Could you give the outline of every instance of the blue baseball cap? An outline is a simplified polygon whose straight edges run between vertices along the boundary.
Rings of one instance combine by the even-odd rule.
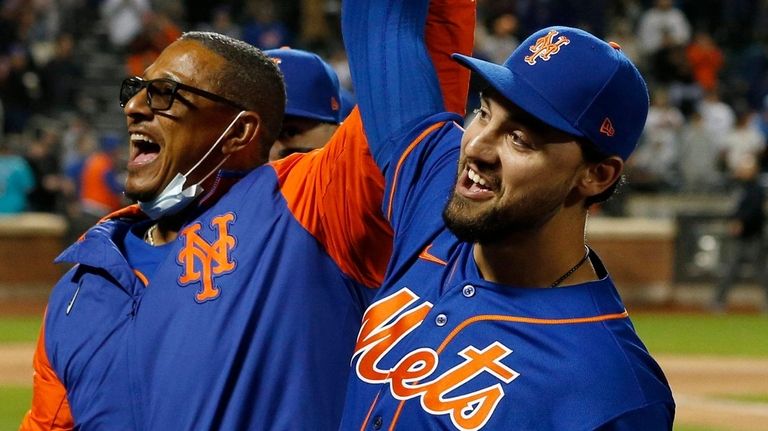
[[[284,76],[287,95],[285,114],[292,116],[312,119],[320,121],[338,124],[341,120],[341,101],[339,80],[334,70],[316,54],[296,49],[285,48],[264,51],[266,55],[277,63]]]
[[[474,72],[503,97],[550,126],[575,136],[586,138],[601,152],[607,155],[617,155],[626,161],[635,147],[644,127],[649,107],[648,89],[644,80],[637,69],[623,53],[617,44],[605,42],[582,30],[557,26],[539,30],[522,42],[502,66],[459,54],[451,56],[457,61]]]

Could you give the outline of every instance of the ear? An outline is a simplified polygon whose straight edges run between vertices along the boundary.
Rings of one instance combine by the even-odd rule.
[[[624,165],[624,161],[617,156],[612,156],[595,163],[589,163],[581,180],[578,187],[584,197],[589,197],[597,195],[603,192],[613,185],[620,178]]]
[[[226,155],[230,155],[243,150],[250,146],[260,145],[260,130],[261,122],[260,117],[256,112],[250,111],[243,111],[236,122],[222,146],[222,153]]]

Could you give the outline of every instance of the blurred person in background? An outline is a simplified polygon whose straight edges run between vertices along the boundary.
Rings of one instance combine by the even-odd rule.
[[[652,94],[650,107],[639,145],[633,157],[629,160],[628,165],[632,178],[632,185],[644,190],[657,191],[668,191],[673,189],[678,185],[679,179],[678,170],[680,138],[680,133],[685,120],[680,110],[670,104],[667,92],[664,88],[657,88]]]
[[[736,116],[731,106],[723,101],[720,97],[719,89],[715,89],[704,93],[702,100],[698,103],[697,110],[701,114],[704,124],[708,131],[716,141],[722,142],[734,126]]]
[[[91,220],[85,224],[91,226],[95,224],[103,217],[123,207],[126,203],[123,198],[123,186],[116,169],[123,141],[122,137],[114,133],[109,133],[102,136],[99,141],[99,150],[85,158],[79,177],[79,199],[83,216]]]
[[[134,38],[142,32],[144,24],[144,15],[152,10],[151,4],[149,0],[104,0],[100,5],[101,17],[105,21],[108,32],[109,40],[114,47],[120,50],[127,48]]]
[[[331,66],[315,54],[297,49],[283,48],[264,52],[276,63],[283,73],[287,95],[285,115],[280,133],[270,150],[269,161],[280,159],[294,153],[304,153],[325,146],[342,121],[343,102],[338,78]]]
[[[668,37],[671,43],[675,45],[686,45],[690,39],[691,33],[691,27],[688,20],[681,10],[677,9],[674,5],[673,0],[656,0],[654,6],[642,13],[639,20],[637,34],[641,47],[647,56],[651,56],[664,46],[664,38]]]
[[[765,193],[759,182],[759,164],[757,158],[752,156],[746,156],[739,159],[733,174],[738,186],[734,191],[737,195],[735,208],[728,221],[728,231],[731,243],[731,253],[726,253],[727,259],[722,278],[719,282],[716,290],[712,307],[715,312],[724,312],[727,304],[727,296],[733,285],[742,272],[742,266],[743,262],[749,262],[753,265],[756,276],[766,292],[766,301],[763,305],[763,311],[768,311],[768,276],[765,263],[765,248],[763,242],[763,227],[765,220],[764,205]]]
[[[52,114],[61,111],[74,109],[79,89],[79,80],[82,75],[82,67],[76,60],[74,56],[75,40],[71,33],[62,33],[56,39],[54,54],[52,59],[42,67],[40,73],[43,96],[43,107],[45,111]]]
[[[65,184],[62,177],[59,157],[60,133],[54,125],[45,125],[37,128],[34,132],[34,137],[31,142],[25,144],[26,150],[24,157],[31,167],[35,177],[35,187],[29,194],[29,207],[30,211],[47,212],[57,212],[59,208],[59,197]]]
[[[702,32],[697,32],[692,43],[686,49],[686,55],[694,78],[703,91],[711,91],[716,89],[718,82],[718,75],[724,64],[724,57],[722,52],[708,33]]]
[[[492,18],[488,25],[478,25],[476,28],[476,38],[475,43],[478,49],[480,55],[487,58],[496,63],[503,63],[511,52],[518,46],[519,41],[516,35],[518,28],[518,18],[513,14],[509,13],[505,13]]]
[[[275,16],[274,6],[271,1],[266,3],[256,0],[250,0],[246,5],[246,21],[242,28],[242,37],[244,41],[265,50],[273,49],[277,49],[283,46],[287,46],[291,44],[291,33],[287,26]]]
[[[722,188],[725,182],[722,168],[719,163],[721,142],[716,141],[707,129],[701,114],[694,110],[684,126],[681,134],[679,164],[682,176],[682,187],[684,191],[704,193]]]
[[[212,12],[212,16],[209,22],[199,26],[199,31],[211,31],[237,39],[242,39],[242,31],[238,23],[234,21],[230,7],[225,5],[221,5],[214,8]]]
[[[27,194],[31,191],[35,184],[33,174],[31,169],[23,157],[19,156],[10,149],[7,141],[0,136],[0,215],[16,214],[27,210]]]
[[[166,13],[158,11],[159,12],[147,12],[143,17],[143,29],[130,43],[128,55],[126,59],[126,68],[128,76],[136,76],[141,75],[146,68],[150,66],[165,48],[181,36],[181,30],[170,18]]]
[[[766,150],[766,139],[753,120],[754,112],[743,102],[737,103],[735,126],[728,131],[721,142],[721,155],[726,168],[727,174],[736,178],[740,178],[737,172],[744,163],[745,159],[754,159],[758,161],[758,168]]]
[[[606,40],[610,40],[615,42],[621,46],[624,53],[628,58],[642,70],[645,68],[644,58],[641,51],[637,37],[633,34],[632,22],[629,18],[621,17],[616,17],[611,26],[610,33],[606,36]]]
[[[0,98],[3,102],[5,111],[4,126],[5,133],[19,134],[23,132],[41,96],[40,79],[37,69],[32,61],[27,48],[21,44],[15,44],[10,50],[8,57],[7,67],[0,66]]]

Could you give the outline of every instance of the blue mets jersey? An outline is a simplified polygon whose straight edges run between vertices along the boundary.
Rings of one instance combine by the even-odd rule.
[[[427,57],[430,25],[443,9],[445,22],[471,14],[475,3],[465,0],[416,1],[356,0],[343,3],[343,32],[367,136],[386,183],[383,211],[393,226],[395,242],[385,281],[365,314],[353,356],[350,380],[341,430],[670,430],[675,406],[664,375],[637,336],[612,281],[593,250],[589,256],[600,280],[558,288],[527,288],[487,282],[478,272],[470,244],[461,242],[445,227],[441,215],[455,184],[461,136],[460,116],[444,112],[447,98],[443,98],[434,71],[452,67],[447,55],[441,60]],[[446,49],[468,53],[466,45],[454,44]]]
[[[128,264],[121,245],[130,228],[143,220],[138,210],[133,206],[96,225],[58,259],[76,264],[52,290],[35,358],[34,401],[21,429],[144,430],[255,430],[335,429],[339,424],[351,356],[361,318],[372,296],[372,289],[380,284],[391,247],[391,230],[379,212],[384,182],[367,149],[358,114],[351,115],[323,150],[291,157],[251,172],[181,229],[177,240],[166,246],[165,259],[147,274]]]

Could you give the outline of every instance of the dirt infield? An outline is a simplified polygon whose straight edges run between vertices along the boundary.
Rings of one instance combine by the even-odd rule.
[[[673,390],[677,404],[676,423],[680,424],[706,426],[725,431],[745,431],[768,430],[768,402],[739,401],[739,398],[754,396],[768,396],[768,359],[751,359],[671,356],[656,356],[668,378]],[[0,386],[22,386],[31,385],[31,360],[34,349],[34,343],[15,343],[0,346]]]
[[[704,357],[656,356],[668,378],[674,393],[677,404],[676,423],[707,426],[723,430],[740,431],[768,430],[768,403],[738,400],[751,396],[768,396],[768,359],[743,359]]]
[[[34,343],[11,343],[0,345],[0,387],[5,386],[31,386],[32,382],[32,359],[35,347]]]

